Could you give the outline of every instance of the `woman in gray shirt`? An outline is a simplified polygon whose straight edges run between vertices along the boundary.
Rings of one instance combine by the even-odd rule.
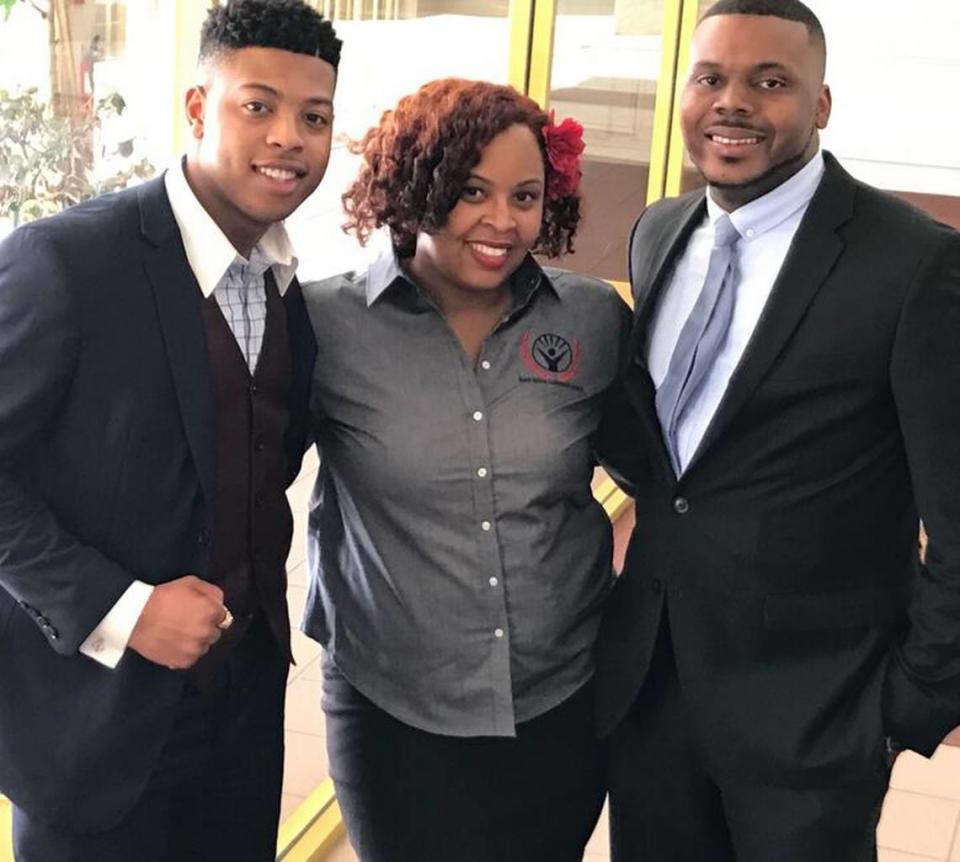
[[[604,794],[602,751],[592,724],[592,650],[602,604],[612,580],[610,523],[591,493],[592,443],[605,393],[616,377],[629,325],[629,312],[610,285],[578,275],[542,269],[530,252],[553,256],[570,250],[580,214],[578,189],[582,128],[570,119],[559,125],[513,88],[448,78],[427,85],[386,113],[357,146],[364,165],[344,199],[349,225],[364,242],[374,228],[388,227],[393,251],[362,272],[352,272],[304,287],[318,343],[313,402],[322,457],[310,518],[311,586],[303,628],[326,649],[324,696],[331,772],[352,842],[363,862],[518,862],[579,860],[596,821]]]

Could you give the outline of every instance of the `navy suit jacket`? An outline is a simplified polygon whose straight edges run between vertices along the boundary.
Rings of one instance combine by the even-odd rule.
[[[704,191],[657,203],[639,218],[631,244],[631,278],[635,301],[633,343],[622,396],[613,411],[616,440],[605,456],[635,494],[637,521],[622,574],[607,605],[599,639],[597,681],[601,729],[611,731],[641,692],[662,616],[668,613],[679,679],[705,750],[717,770],[744,780],[792,786],[853,781],[885,768],[885,735],[927,755],[960,718],[960,235],[900,201],[854,180],[827,154],[825,174],[799,228],[756,329],[692,463],[678,480],[670,467],[654,405],[654,387],[645,363],[648,330],[659,293],[705,211]],[[926,567],[917,567],[918,510],[932,536]]]
[[[115,671],[78,654],[78,648],[135,578],[155,585],[189,574],[205,577],[208,521],[216,471],[211,383],[201,312],[202,295],[188,263],[161,177],[134,189],[84,203],[54,217],[19,228],[0,245],[0,790],[27,812],[78,831],[106,829],[120,821],[139,798],[163,743],[182,688],[182,675],[152,664],[129,650]],[[285,295],[294,371],[294,418],[287,439],[291,481],[304,451],[309,382],[316,346],[296,281]]]

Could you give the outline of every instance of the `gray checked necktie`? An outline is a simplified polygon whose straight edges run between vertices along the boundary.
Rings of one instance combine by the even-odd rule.
[[[735,280],[736,244],[740,236],[729,217],[724,214],[715,224],[713,246],[703,287],[681,331],[664,379],[655,396],[655,405],[674,471],[679,476],[681,472],[677,440],[678,426],[686,410],[700,389],[724,344],[732,320],[735,303]]]

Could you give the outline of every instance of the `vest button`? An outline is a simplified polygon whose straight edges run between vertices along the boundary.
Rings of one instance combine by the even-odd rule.
[[[255,451],[260,452],[264,451],[265,447],[265,443],[262,439],[258,438],[255,442]]]
[[[258,388],[256,384],[251,384],[250,389],[250,395],[255,397],[258,393]]]
[[[652,591],[654,595],[660,595],[663,590],[663,581],[659,578],[654,578],[651,583]]]
[[[684,497],[677,497],[673,502],[674,511],[678,514],[683,515],[688,513],[690,508],[689,501]]]

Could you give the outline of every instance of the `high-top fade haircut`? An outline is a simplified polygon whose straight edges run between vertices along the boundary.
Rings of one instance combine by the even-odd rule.
[[[805,26],[811,39],[821,47],[825,61],[826,53],[826,38],[821,22],[812,10],[800,0],[719,0],[701,16],[701,22],[711,17],[722,15],[748,15],[769,16],[800,23]]]
[[[302,0],[229,0],[225,4],[212,6],[202,29],[199,58],[201,64],[227,52],[249,47],[273,48],[323,59],[336,70],[339,64],[342,41],[337,38],[332,24]]]

